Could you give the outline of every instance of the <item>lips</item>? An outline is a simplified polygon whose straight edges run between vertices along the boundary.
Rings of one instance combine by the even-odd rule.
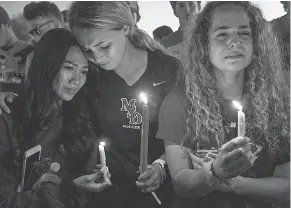
[[[228,54],[223,58],[228,59],[235,59],[244,57],[243,53],[239,52],[233,52]]]
[[[76,94],[77,93],[79,89],[75,89],[64,87],[64,90],[69,94]]]

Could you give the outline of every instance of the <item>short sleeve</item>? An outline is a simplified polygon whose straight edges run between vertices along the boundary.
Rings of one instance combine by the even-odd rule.
[[[171,141],[179,145],[180,145],[186,133],[185,122],[186,118],[185,107],[186,107],[185,102],[186,104],[185,99],[184,99],[179,95],[179,91],[174,88],[165,98],[160,108],[159,113],[159,122],[157,134],[156,133],[156,138],[164,140]]]
[[[164,56],[166,57],[163,57],[165,63],[163,67],[163,76],[168,78],[165,84],[165,94],[167,95],[173,88],[177,83],[177,81],[179,78],[181,68],[181,64],[179,60],[174,57],[168,56]]]

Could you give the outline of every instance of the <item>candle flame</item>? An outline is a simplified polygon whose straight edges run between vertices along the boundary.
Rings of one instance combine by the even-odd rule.
[[[239,102],[235,101],[233,101],[234,106],[240,111],[242,111],[243,107]]]
[[[142,101],[145,105],[148,103],[147,96],[145,93],[141,93],[140,96],[140,97]]]
[[[100,145],[105,146],[107,144],[104,142],[100,142]]]

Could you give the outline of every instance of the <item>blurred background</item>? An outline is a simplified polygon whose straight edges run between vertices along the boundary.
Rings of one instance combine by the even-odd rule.
[[[164,25],[171,27],[173,31],[177,30],[179,26],[178,18],[175,17],[169,1],[138,1],[139,11],[141,18],[137,25],[151,36],[153,31],[158,27]],[[25,40],[29,39],[25,25],[25,23],[21,17],[22,11],[24,6],[31,1],[0,1],[0,5],[6,9],[10,16],[13,21],[13,28],[16,34],[20,39]],[[257,4],[258,4],[263,11],[265,17],[267,21],[270,21],[277,18],[282,16],[286,13],[283,8],[283,5],[278,1],[252,1]],[[68,1],[54,1],[61,11],[67,9],[70,2]],[[205,3],[206,2],[202,2],[202,8]]]

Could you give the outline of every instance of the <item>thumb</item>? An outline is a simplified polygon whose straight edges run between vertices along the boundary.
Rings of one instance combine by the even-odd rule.
[[[112,183],[108,176],[104,175],[104,182],[110,186],[112,185]]]
[[[203,162],[203,159],[202,159],[198,157],[192,153],[190,153],[191,160],[197,164],[201,166],[202,166]]]
[[[87,175],[86,177],[86,181],[89,182],[93,182],[99,178],[100,176],[100,172],[97,172],[90,175]]]
[[[13,102],[18,95],[18,94],[11,92],[7,95],[7,101],[11,103]]]

